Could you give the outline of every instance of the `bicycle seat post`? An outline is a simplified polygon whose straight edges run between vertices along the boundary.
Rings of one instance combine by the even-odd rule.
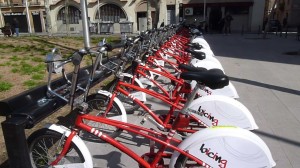
[[[188,114],[189,112],[188,113],[188,108],[193,101],[195,97],[198,92],[198,91],[202,86],[203,88],[203,86],[197,83],[195,87],[192,91],[192,93],[188,96],[187,101],[184,105],[184,106],[181,111],[182,114]]]

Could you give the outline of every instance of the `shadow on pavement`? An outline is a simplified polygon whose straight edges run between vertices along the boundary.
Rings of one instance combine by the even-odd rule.
[[[259,82],[251,80],[238,78],[232,77],[230,77],[230,80],[243,83],[249,84],[261,87],[268,88],[270,89],[279,91],[287,93],[296,95],[300,95],[300,91],[298,90],[291,89],[279,86],[272,85]]]
[[[251,131],[258,135],[264,136],[270,138],[283,142],[289,144],[293,145],[297,147],[300,147],[300,142],[296,141],[286,138],[278,136],[264,132],[263,131],[255,130],[256,131]]]

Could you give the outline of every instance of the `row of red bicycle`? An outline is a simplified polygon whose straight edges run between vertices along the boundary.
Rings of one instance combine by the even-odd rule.
[[[129,156],[137,162],[137,167],[209,167],[232,168],[241,167],[245,168],[274,167],[275,163],[269,149],[262,139],[250,131],[258,128],[250,111],[241,103],[237,100],[238,95],[236,90],[225,73],[221,64],[214,55],[209,45],[199,31],[186,25],[180,25],[171,25],[155,30],[147,31],[135,37],[127,38],[117,62],[111,62],[111,66],[103,65],[102,60],[106,52],[111,50],[112,46],[104,40],[95,48],[80,50],[66,60],[62,60],[55,50],[47,57],[49,76],[48,89],[50,95],[60,97],[77,107],[77,115],[74,126],[70,129],[56,124],[50,124],[32,134],[28,139],[28,144],[33,167],[83,167],[88,168],[93,167],[93,160],[88,148],[82,139],[108,143]],[[89,83],[85,88],[77,85],[78,73],[81,61],[85,55],[91,55],[95,61],[88,80],[93,80],[93,75],[105,68],[111,70],[116,77],[107,91],[99,90],[95,93],[89,93]],[[115,139],[124,131],[150,140],[149,151],[141,156],[120,141]],[[58,90],[51,90],[52,72],[61,72],[69,83],[66,90],[70,91],[69,95],[60,95]],[[150,96],[170,107],[165,113],[159,113],[145,104]],[[126,117],[139,109],[142,113],[142,119],[139,125],[128,123]],[[74,68],[72,79],[68,80],[63,70],[64,64],[73,62]],[[82,89],[85,93],[82,99],[74,101],[74,92],[78,89]],[[143,126],[149,120],[154,127],[148,128]]]

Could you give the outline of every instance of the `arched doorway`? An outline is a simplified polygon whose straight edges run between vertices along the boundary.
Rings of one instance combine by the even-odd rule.
[[[116,23],[120,22],[120,20],[126,20],[127,18],[125,12],[118,6],[114,4],[106,4],[100,7],[100,20],[103,21],[110,21]],[[99,10],[98,10],[95,17],[96,20],[99,19]]]
[[[73,6],[68,6],[68,18],[69,24],[79,24],[79,20],[81,20],[81,11],[77,8]],[[64,7],[60,9],[57,16],[57,21],[62,20],[63,24],[66,24],[66,20],[65,7]]]

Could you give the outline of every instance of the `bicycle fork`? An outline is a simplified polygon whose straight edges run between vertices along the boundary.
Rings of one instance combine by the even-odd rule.
[[[58,157],[51,163],[49,164],[52,166],[57,165],[66,154],[70,148],[70,146],[72,142],[72,140],[75,135],[77,135],[77,132],[73,130],[67,138],[65,143],[64,144],[63,148]],[[65,135],[63,135],[61,140],[60,141],[64,141]],[[62,142],[60,142],[61,145]],[[58,148],[57,150],[59,150]]]

